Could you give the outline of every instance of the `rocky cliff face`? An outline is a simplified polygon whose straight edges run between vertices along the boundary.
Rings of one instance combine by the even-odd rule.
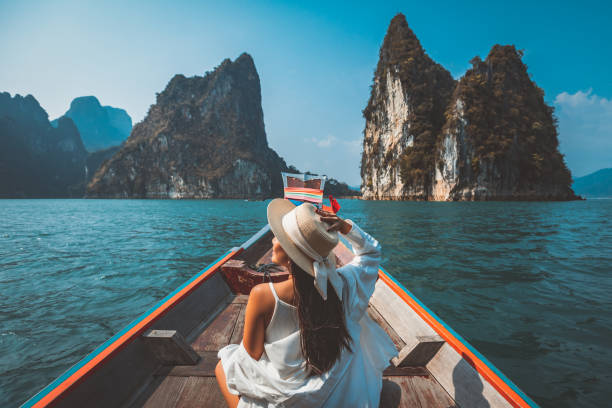
[[[101,166],[88,187],[87,197],[177,198],[241,198],[266,197],[283,194],[280,172],[286,170],[286,163],[268,146],[264,127],[259,78],[252,58],[247,54],[243,54],[233,62],[226,58],[214,71],[202,77],[196,76],[189,78],[177,74],[151,107],[146,118],[135,126],[130,136],[119,152]]]
[[[23,97],[19,95],[12,97],[7,93],[0,93],[0,197],[80,197],[84,194],[86,171],[86,162],[87,154],[77,129],[71,119],[63,117],[58,122],[56,128],[52,127],[45,111],[34,97],[30,95]]]
[[[129,137],[132,127],[132,122],[130,117],[125,110],[108,106],[102,106],[95,96],[85,96],[76,98],[72,101],[69,109],[64,116],[72,119],[78,129],[86,149],[91,152],[119,145]],[[52,121],[53,127],[57,125],[58,119]]]
[[[108,160],[121,149],[121,145],[117,146],[113,146],[109,148],[95,151],[88,154],[86,162],[87,172],[86,174],[87,178],[86,184],[92,180],[95,173],[106,160]]]
[[[522,54],[512,46],[494,46],[485,61],[475,58],[471,61],[473,66],[457,83],[444,68],[428,57],[407,24],[404,16],[400,14],[392,20],[382,46],[369,104],[364,111],[366,121],[362,169],[362,191],[365,199],[467,200],[562,200],[575,198],[571,186],[571,176],[559,152],[553,108],[544,103],[543,91],[532,82],[521,59]]]
[[[404,17],[401,13],[392,20],[382,46],[369,102],[363,113],[366,120],[364,147],[361,169],[364,199],[426,199],[429,195],[434,167],[434,152],[437,135],[444,124],[444,111],[449,102],[455,83],[450,73],[428,56],[409,27]]]

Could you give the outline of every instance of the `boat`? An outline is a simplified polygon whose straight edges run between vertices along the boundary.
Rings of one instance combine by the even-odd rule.
[[[69,369],[22,405],[28,407],[221,407],[226,405],[219,390],[214,373],[218,350],[226,344],[241,342],[248,293],[254,285],[270,280],[275,282],[287,279],[288,271],[271,265],[272,233],[267,225],[240,246],[231,249],[164,298]],[[430,310],[395,278],[380,267],[375,291],[369,303],[367,314],[389,334],[398,352],[384,373],[380,407],[484,407],[537,407],[533,401],[472,346]],[[348,263],[354,256],[342,240],[334,250],[338,266]]]

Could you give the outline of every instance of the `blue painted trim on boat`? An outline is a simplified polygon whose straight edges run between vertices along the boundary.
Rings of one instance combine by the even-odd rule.
[[[432,311],[411,292],[394,277],[381,266],[379,268],[396,284],[428,313],[433,318],[443,326],[479,359],[486,365],[501,379],[528,404],[533,407],[540,407],[530,398],[515,384],[496,367],[483,355],[439,317]]]
[[[215,260],[199,273],[194,276],[154,305],[143,314],[129,324],[120,331],[100,345],[96,349],[81,360],[44,388],[38,393],[23,404],[22,408],[30,408],[51,391],[90,361],[94,358],[107,347],[140,322],[162,305],[168,300],[208,270],[222,259],[232,252],[228,251]]]
[[[248,248],[258,240],[269,231],[270,231],[270,227],[269,224],[267,224],[262,228],[244,243],[240,246],[245,250]]]

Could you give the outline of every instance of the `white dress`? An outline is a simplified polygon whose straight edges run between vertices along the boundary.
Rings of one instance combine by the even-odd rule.
[[[353,352],[344,349],[340,358],[330,370],[320,376],[306,377],[305,361],[301,353],[299,325],[295,307],[279,299],[271,283],[271,288],[276,300],[274,312],[265,332],[264,351],[259,360],[253,359],[245,349],[242,343],[229,345],[218,351],[225,374],[229,392],[240,395],[239,407],[378,407],[382,385],[382,372],[389,364],[390,359],[398,353],[389,337],[366,313],[369,300],[374,291],[380,260],[380,244],[351,221],[352,229],[345,236],[351,245],[355,256],[351,262],[337,270],[343,281],[342,301],[344,306],[347,328],[352,339],[351,348]]]

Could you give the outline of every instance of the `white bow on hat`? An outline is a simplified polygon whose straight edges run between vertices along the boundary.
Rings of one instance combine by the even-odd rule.
[[[314,285],[324,300],[327,300],[327,281],[329,280],[340,300],[342,300],[342,293],[343,283],[341,278],[336,269],[335,260],[335,256],[322,256],[309,245],[300,230],[297,221],[297,211],[290,211],[282,217],[282,225],[285,231],[289,236],[295,245],[308,256],[313,259],[314,281]]]

